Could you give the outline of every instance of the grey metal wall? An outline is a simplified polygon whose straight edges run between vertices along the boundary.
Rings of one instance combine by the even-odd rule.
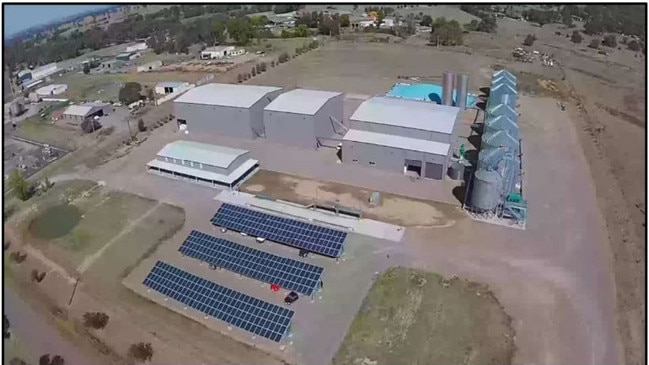
[[[156,156],[157,160],[177,165],[203,170],[225,175],[229,175],[231,173],[244,162],[250,158],[250,153],[248,152],[237,157],[230,165],[227,169],[221,168],[216,166],[205,164],[201,164],[193,161],[177,159],[170,158],[166,158],[161,156]]]
[[[250,119],[249,109],[209,105],[182,103],[174,103],[174,114],[177,119],[185,120],[190,134],[215,134],[244,139],[253,139],[254,137]]]
[[[327,101],[315,115],[315,135],[321,145],[334,147],[341,141],[345,131],[342,131],[340,126],[334,126],[334,125],[331,119],[332,117],[342,124],[344,119],[344,95],[342,94]],[[335,133],[337,131],[342,134]]]
[[[422,177],[429,175],[426,171],[426,163],[431,163],[437,165],[441,165],[442,178],[447,169],[448,163],[448,156],[435,155],[421,152],[376,145],[350,141],[343,141],[342,154],[342,159],[344,163],[353,164],[368,167],[372,167],[400,174],[403,174],[405,160],[416,160],[422,162]],[[439,171],[439,167],[434,169]]]
[[[259,137],[263,137],[265,135],[264,120],[264,108],[278,96],[284,91],[281,89],[267,94],[256,103],[250,107],[250,125],[253,131],[255,138]]]
[[[315,127],[314,123],[315,117],[311,115],[297,114],[293,113],[270,111],[266,110],[264,113],[264,121],[266,138],[269,142],[274,143],[305,148],[315,149],[317,146]]]
[[[452,134],[439,133],[435,132],[388,125],[354,120],[350,120],[351,128],[349,129],[356,129],[391,135],[394,135],[438,142],[453,144],[457,130],[457,123]]]

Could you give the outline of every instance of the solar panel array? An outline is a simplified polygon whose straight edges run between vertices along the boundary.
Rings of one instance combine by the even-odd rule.
[[[291,290],[306,295],[311,295],[318,286],[324,269],[318,266],[279,256],[193,230],[181,246],[179,250],[182,254],[260,281],[271,284],[276,284],[283,288]]]
[[[211,222],[215,225],[285,244],[312,252],[332,257],[339,257],[342,252],[343,243],[346,237],[346,233],[341,231],[331,229],[287,218],[280,217],[230,204],[223,204],[214,215]]]
[[[162,262],[158,261],[144,281],[144,285],[205,314],[219,319],[225,322],[276,342],[280,341],[287,332],[294,312],[286,308],[263,301],[219,285]]]

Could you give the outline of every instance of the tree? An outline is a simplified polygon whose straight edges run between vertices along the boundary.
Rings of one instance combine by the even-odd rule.
[[[246,45],[254,37],[255,33],[254,29],[250,22],[250,18],[243,16],[245,17],[234,17],[227,20],[226,26],[229,36],[234,39],[237,45]]]
[[[345,14],[340,16],[340,26],[346,28],[350,26],[350,19],[349,15]]]
[[[21,358],[15,357],[9,361],[9,365],[27,365],[27,363],[23,360]]]
[[[495,33],[497,29],[497,24],[495,16],[491,15],[486,15],[486,14],[482,16],[480,21],[477,27],[477,31],[489,33]]]
[[[31,197],[32,191],[31,186],[27,180],[24,177],[20,169],[15,169],[9,174],[8,181],[8,185],[14,192],[17,198],[23,201],[27,200]]]
[[[147,129],[143,121],[143,119],[139,119],[137,123],[138,130],[141,132],[143,132]]]
[[[267,68],[267,64],[265,62],[261,62],[260,64],[260,68],[262,72],[266,72]]]
[[[536,40],[536,39],[535,35],[531,34],[528,34],[525,39],[523,43],[526,46],[532,46]]]
[[[380,28],[380,27],[384,22],[385,17],[385,13],[382,9],[378,11],[377,14],[376,18],[375,23],[376,28]]]
[[[238,83],[242,83],[243,81],[243,76],[242,74],[238,74],[237,79]]]
[[[600,40],[595,38],[595,39],[592,40],[588,47],[595,49],[598,49],[601,42],[600,41]]]
[[[150,343],[139,342],[141,343],[132,344],[129,348],[128,352],[128,356],[136,360],[144,362],[146,361],[150,361],[153,355],[153,350]]]
[[[49,354],[43,354],[39,359],[39,365],[50,365],[50,358]]]
[[[59,355],[55,355],[50,362],[50,365],[64,365],[65,363],[64,358]]]
[[[142,88],[140,84],[136,82],[128,82],[119,90],[118,97],[119,101],[127,105],[138,101],[141,97],[140,93]]]
[[[226,25],[221,21],[217,19],[212,23],[212,32],[210,33],[213,41],[213,44],[219,44],[225,41],[225,35]]]
[[[602,43],[605,46],[609,47],[614,48],[617,46],[617,42],[616,37],[614,34],[609,34],[604,37]]]
[[[469,23],[467,23],[463,25],[464,29],[467,31],[476,31],[478,30],[479,22],[478,20],[474,19]]]
[[[100,312],[86,312],[83,316],[83,322],[84,326],[96,329],[103,329],[107,324],[109,320],[109,316],[107,314]],[[143,126],[143,123],[141,118],[138,122],[138,128],[141,122]]]
[[[431,16],[429,15],[424,15],[421,20],[420,23],[421,26],[431,26],[433,22],[433,20]]]
[[[83,73],[87,75],[88,74],[90,73],[90,67],[89,63],[84,63],[83,68]]]
[[[149,88],[151,87],[147,88],[147,98],[152,101],[153,100],[155,99],[155,94],[153,88]]]
[[[460,45],[463,43],[462,35],[463,35],[462,29],[460,25],[455,19],[447,22],[445,18],[436,18],[432,25],[432,31],[430,39],[432,45],[438,45],[451,46]]]
[[[571,42],[578,44],[582,42],[583,38],[580,32],[576,30],[574,31],[573,32],[571,38]]]
[[[253,77],[257,75],[256,70],[255,66],[254,68],[253,66],[251,73]]]
[[[255,69],[258,75],[259,74],[261,73],[261,66],[260,64],[256,64],[255,67]]]
[[[636,52],[641,50],[641,46],[639,42],[638,41],[634,39],[634,40],[629,41],[627,45],[628,49]]]

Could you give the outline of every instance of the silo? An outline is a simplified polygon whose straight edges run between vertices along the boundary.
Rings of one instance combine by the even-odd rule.
[[[502,180],[501,176],[496,172],[479,169],[475,172],[474,177],[471,198],[471,206],[478,211],[484,212],[487,211],[493,211],[497,206],[500,200],[500,192]]]
[[[500,148],[502,147],[512,151],[517,151],[519,147],[519,142],[505,131],[501,130],[497,131],[483,134],[482,139],[482,148]]]
[[[494,133],[500,130],[504,130],[511,136],[515,139],[519,139],[519,128],[517,124],[508,117],[500,115],[490,119],[488,119],[484,122],[484,126],[483,133]]]
[[[481,150],[478,155],[477,169],[492,170],[497,169],[499,163],[504,157],[506,153],[506,148],[487,148]]]
[[[456,75],[456,79],[455,83],[456,87],[456,101],[455,106],[465,110],[467,100],[468,92],[468,88],[469,78],[468,74],[461,73]]]
[[[445,71],[443,75],[443,80],[442,101],[442,105],[446,105],[453,106],[453,96],[454,82],[455,76],[454,72],[449,71]]]

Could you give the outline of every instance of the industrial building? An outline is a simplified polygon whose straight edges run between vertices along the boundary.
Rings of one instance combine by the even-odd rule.
[[[36,68],[32,70],[23,70],[18,73],[17,78],[20,82],[24,84],[30,81],[35,81],[40,80],[49,76],[57,72],[58,70],[58,65],[55,63],[49,63],[51,64],[44,65]]]
[[[54,84],[46,86],[36,89],[35,91],[38,96],[44,97],[57,95],[66,92],[68,87],[66,84]]]
[[[75,124],[79,124],[96,116],[100,117],[112,113],[113,109],[112,105],[105,103],[87,103],[79,105],[72,105],[67,108],[63,114],[63,120],[69,123]]]
[[[139,53],[135,52],[125,52],[120,54],[119,53],[116,57],[116,60],[121,61],[128,61],[133,60],[139,57],[140,55]]]
[[[156,84],[154,89],[157,94],[161,95],[165,95],[187,89],[189,87],[189,83],[185,82],[178,81],[176,82],[161,82]]]
[[[270,142],[298,147],[315,149],[321,146],[336,147],[346,130],[342,124],[343,116],[343,94],[338,92],[296,89],[280,95],[263,109],[263,118],[266,139]]]
[[[350,118],[350,128],[345,135],[342,142],[342,159],[344,163],[356,164],[374,167],[398,173],[412,174],[426,178],[441,180],[447,171],[450,156],[453,148],[457,142],[457,130],[460,108],[427,102],[376,96],[363,102]]]
[[[143,51],[149,48],[148,47],[146,43],[147,42],[140,42],[126,47],[125,52],[134,52]]]
[[[183,140],[179,140],[168,144],[157,153],[156,158],[147,164],[147,171],[153,173],[167,177],[191,182],[210,187],[234,189],[257,171],[259,164],[257,160],[251,159],[249,151]]]
[[[278,87],[243,85],[213,83],[200,86],[192,89],[185,93],[174,101],[174,113],[180,126],[184,124],[190,133],[219,135],[247,139],[253,139],[264,135],[263,111],[265,107],[281,93],[282,89]]]
[[[364,101],[353,114],[350,118],[350,129],[363,130],[392,135],[432,141],[454,145],[457,139],[457,129],[460,112],[459,108],[451,106],[434,104],[429,102],[394,98],[381,96],[377,96]]]

